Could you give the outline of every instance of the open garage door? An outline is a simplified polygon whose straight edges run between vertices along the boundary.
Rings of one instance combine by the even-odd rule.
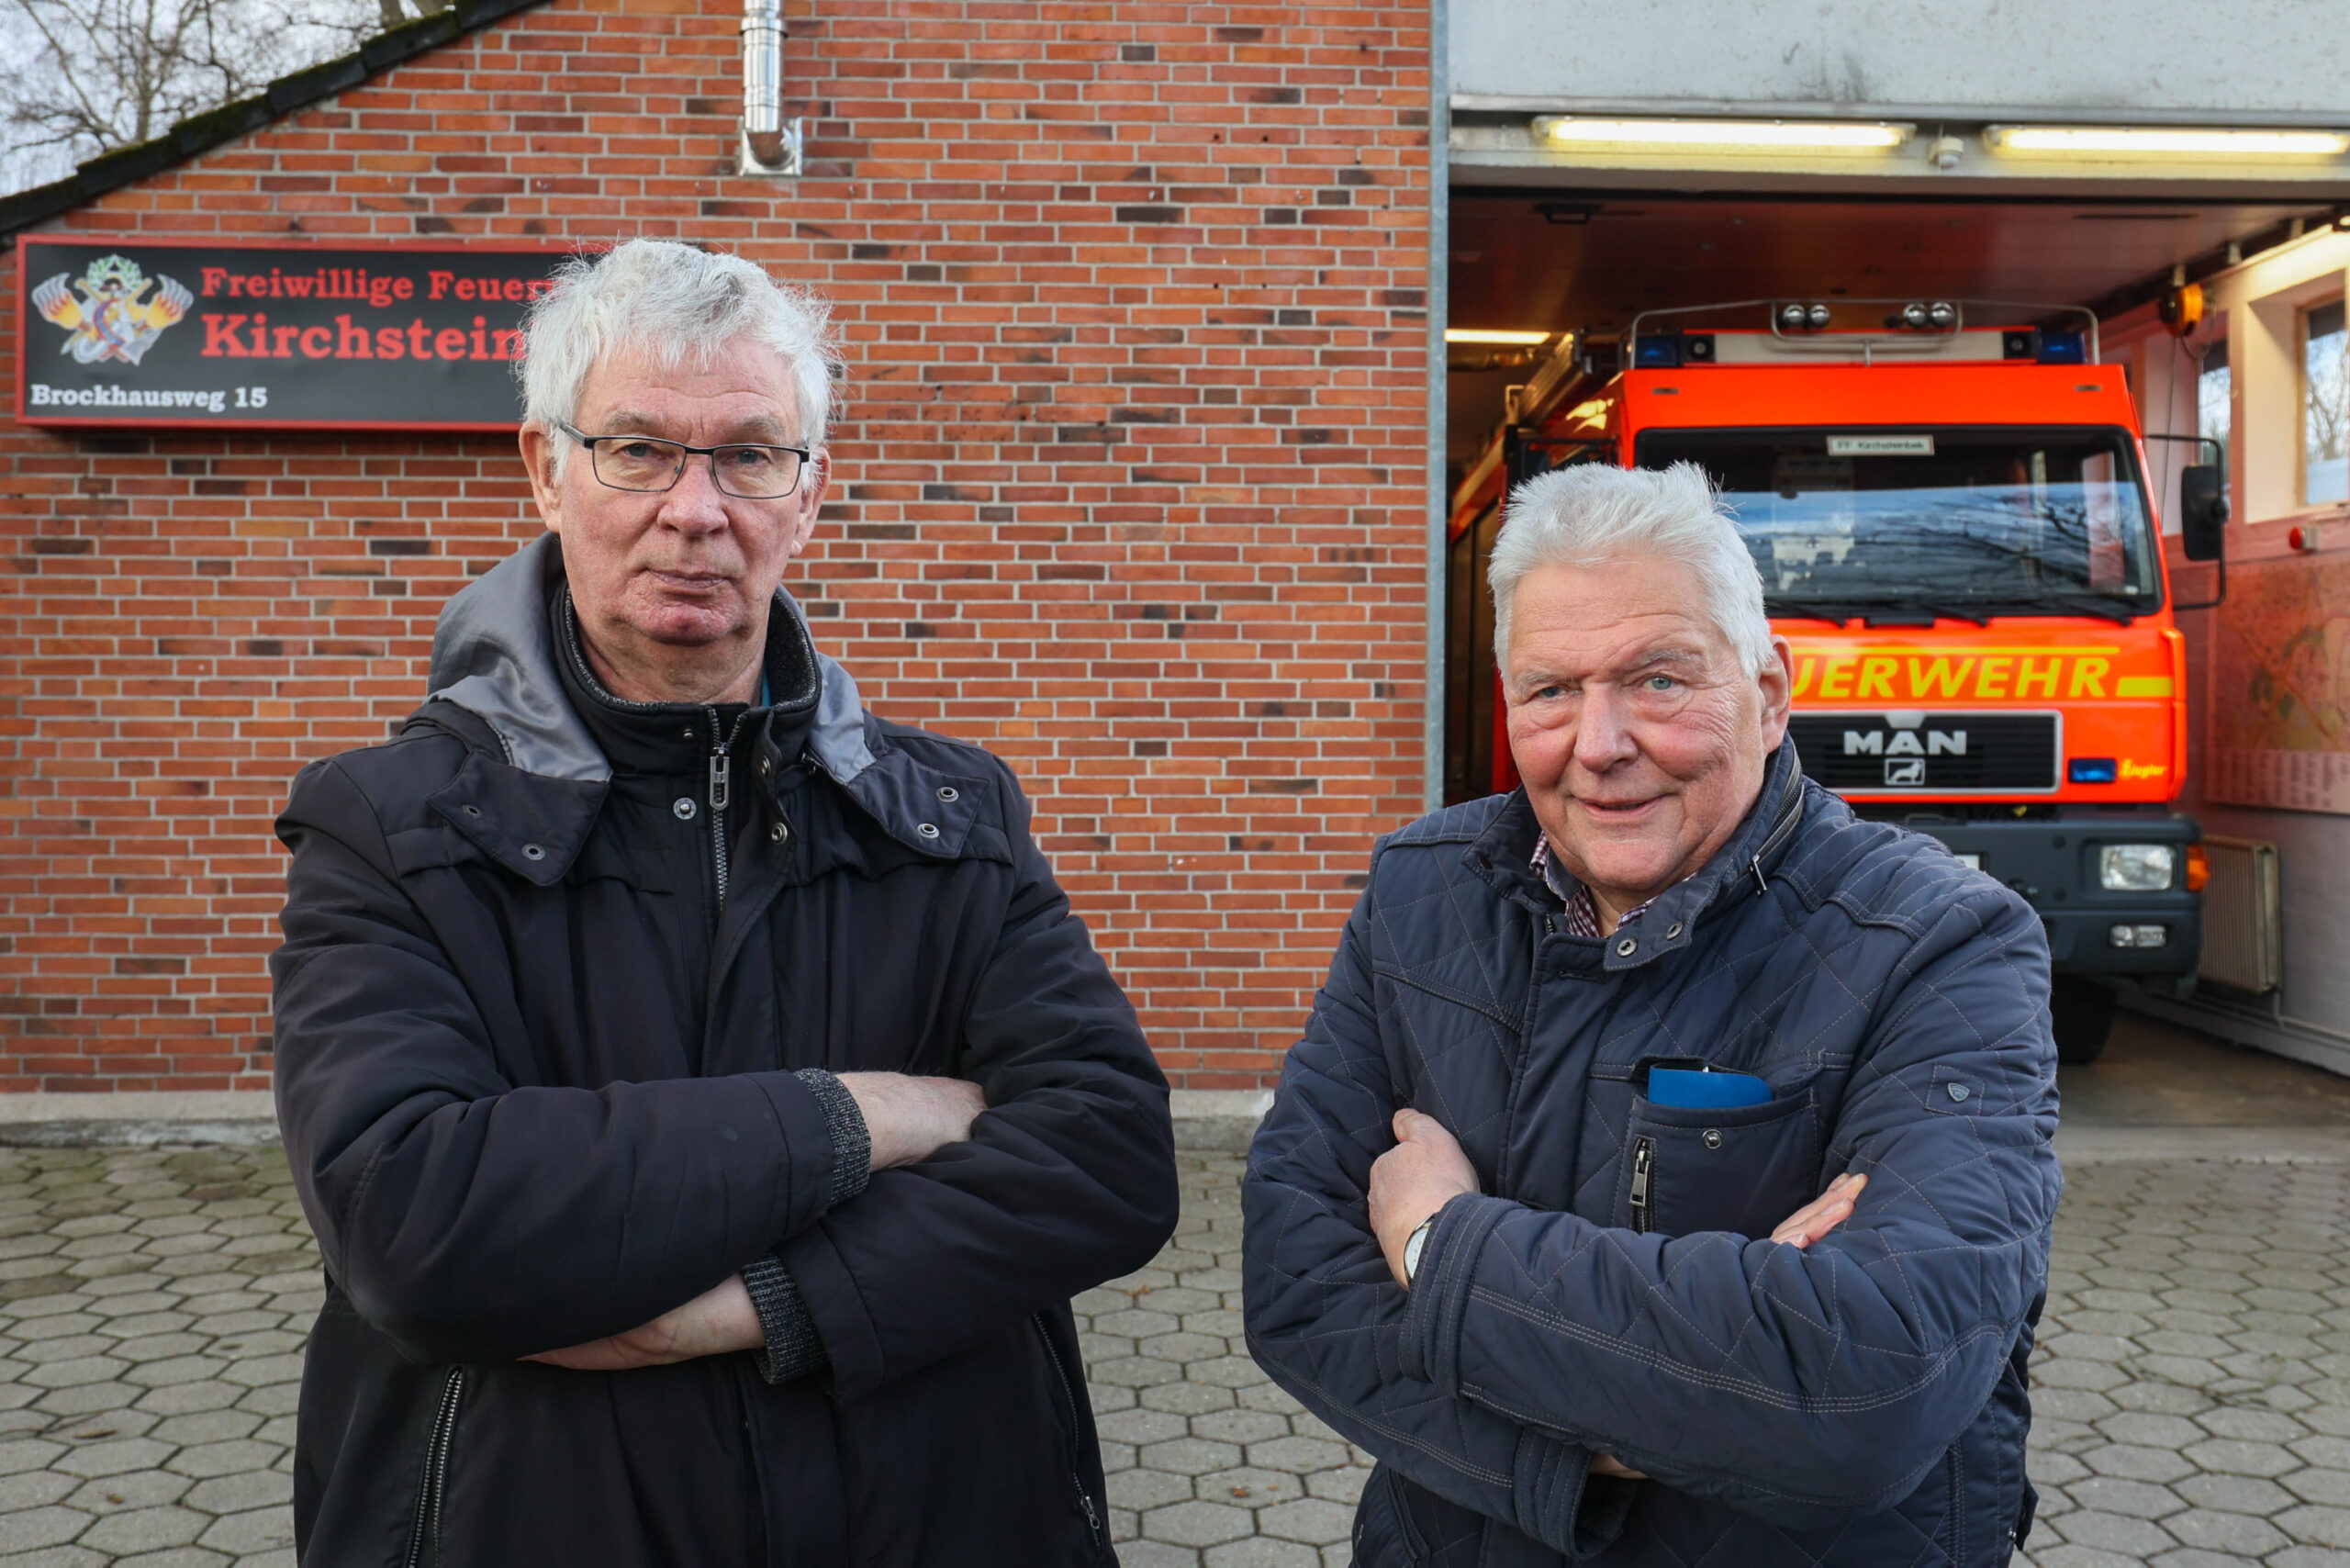
[[[1950,198],[1788,192],[1715,194],[1551,185],[1455,185],[1449,210],[1449,322],[1453,334],[1522,332],[1529,342],[1456,342],[1448,346],[1448,465],[1454,488],[1492,460],[1521,390],[1555,371],[1561,344],[1588,343],[1610,353],[1639,312],[1729,300],[1956,299],[2016,301],[2031,308],[2009,316],[2054,322],[2076,307],[2107,320],[2156,300],[2178,282],[2217,272],[2335,221],[2340,207],[2330,199],[2196,200],[2107,195]],[[1446,796],[1453,801],[1484,794],[1507,772],[1492,661],[1492,618],[1482,581],[1498,516],[1487,507],[1456,511],[1450,521],[1446,577]],[[2194,433],[2197,411],[2191,407],[2146,409],[2145,429]]]

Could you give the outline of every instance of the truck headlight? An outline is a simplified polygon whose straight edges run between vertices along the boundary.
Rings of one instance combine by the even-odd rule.
[[[2103,846],[2099,855],[2099,879],[2101,887],[2109,890],[2149,891],[2167,890],[2172,884],[2177,857],[2174,846],[2166,845],[2122,845]]]

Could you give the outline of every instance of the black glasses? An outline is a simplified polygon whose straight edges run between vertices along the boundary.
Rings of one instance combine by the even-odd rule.
[[[588,450],[595,477],[608,487],[637,492],[666,492],[679,481],[691,454],[708,455],[714,485],[722,493],[741,498],[774,499],[793,494],[811,456],[810,449],[757,443],[730,443],[704,448],[659,438],[630,434],[590,436],[557,420],[556,427]]]

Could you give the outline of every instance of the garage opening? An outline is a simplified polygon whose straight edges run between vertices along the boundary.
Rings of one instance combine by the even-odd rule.
[[[1523,341],[1460,341],[1449,344],[1447,465],[1453,498],[1445,580],[1445,799],[1472,800],[1512,782],[1493,662],[1493,624],[1483,570],[1500,521],[1494,467],[1507,479],[1573,461],[1618,459],[1615,452],[1558,437],[1557,411],[1599,391],[1622,364],[1625,333],[1642,313],[1731,301],[1813,301],[1849,318],[1844,301],[1966,301],[1975,319],[2044,329],[2050,337],[2148,308],[2185,285],[2334,222],[2340,207],[2316,203],[2013,196],[1953,199],[1456,185],[1449,208],[1449,323],[1456,335],[1518,333]],[[2211,356],[2214,329],[2174,336],[2172,351],[2197,363],[2165,378],[2158,407],[2137,407],[2144,431],[2189,439],[2147,442],[2147,487],[2173,532],[2180,472],[2210,449],[2194,443],[2227,420],[2226,353]],[[1768,306],[1745,310],[1735,324],[1762,326]]]

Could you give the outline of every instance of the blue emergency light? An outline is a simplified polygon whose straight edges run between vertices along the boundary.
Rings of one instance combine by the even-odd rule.
[[[1671,332],[1639,336],[1634,345],[1633,368],[1678,368],[1685,364],[1708,364],[1716,362],[1716,334]]]
[[[2111,784],[2118,778],[2117,760],[2111,757],[2075,757],[2067,762],[2067,778],[2069,782],[2076,784]]]
[[[2079,330],[2043,330],[2037,357],[2039,363],[2046,364],[2083,364],[2087,363],[2086,334]]]

